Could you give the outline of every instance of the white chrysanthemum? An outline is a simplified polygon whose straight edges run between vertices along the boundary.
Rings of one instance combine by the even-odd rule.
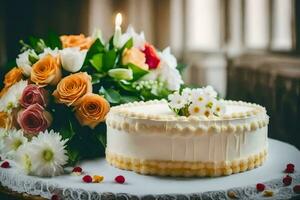
[[[189,106],[188,110],[190,115],[194,115],[199,116],[203,114],[202,110],[206,109],[204,107],[204,106],[198,103],[193,103],[190,105]]]
[[[32,172],[32,167],[31,152],[32,150],[31,143],[29,142],[21,146],[20,147],[16,153],[15,156],[15,160],[18,166],[23,169],[26,174],[28,174]]]
[[[178,70],[176,69],[177,65],[177,61],[175,57],[171,54],[169,46],[162,51],[163,52],[158,52],[158,54],[160,58],[160,62],[158,67],[154,70],[150,70],[150,73],[149,73],[142,78],[145,80],[158,80],[162,82],[166,83],[167,88],[172,91],[175,91],[180,89],[180,85],[184,83],[181,76]]]
[[[175,109],[179,109],[183,108],[186,104],[187,103],[185,99],[177,92],[173,93],[173,94],[169,96],[170,102],[169,104],[171,108]]]
[[[24,137],[23,132],[22,130],[21,130],[12,129],[7,131],[7,136],[3,138],[3,146],[1,150],[1,151],[6,157],[10,158],[14,158],[14,156],[19,147],[24,144],[28,141],[26,137]]]
[[[52,50],[51,48],[47,47],[48,48],[44,48],[43,53],[41,53],[37,56],[39,56],[39,59],[41,59],[47,55],[52,55],[50,56],[57,57],[59,54],[59,50],[60,49],[56,48]]]
[[[0,153],[2,153],[2,150],[4,146],[3,141],[4,139],[7,135],[7,129],[3,128],[0,128]]]
[[[0,112],[6,112],[10,113],[12,109],[18,107],[19,105],[19,101],[23,92],[23,91],[27,85],[27,81],[21,80],[10,87],[6,93],[1,97],[0,102]]]
[[[209,85],[203,88],[204,93],[208,95],[213,98],[216,98],[217,97],[217,93],[212,86]]]
[[[220,102],[221,101],[216,101],[214,104],[212,109],[215,115],[216,114],[217,116],[221,116],[224,115],[226,111],[226,107],[225,104]]]
[[[67,152],[65,149],[65,145],[68,140],[62,140],[62,137],[57,133],[52,130],[48,132],[47,130],[43,133],[41,133],[30,142],[30,147],[29,147],[32,169],[32,174],[38,176],[57,176],[63,172],[63,167],[67,162],[68,159]]]
[[[27,50],[23,52],[24,53],[19,54],[16,60],[17,66],[23,70],[23,74],[27,75],[25,76],[30,76],[31,70],[31,65],[32,65],[29,59],[29,53],[33,50]]]

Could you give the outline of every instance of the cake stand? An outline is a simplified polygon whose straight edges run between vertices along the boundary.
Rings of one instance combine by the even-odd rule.
[[[103,200],[110,199],[132,199],[136,200],[141,199],[146,200],[151,199],[203,199],[207,200],[212,199],[281,199],[300,198],[300,194],[296,194],[293,190],[293,186],[300,183],[300,151],[293,146],[273,139],[269,139],[269,152],[267,160],[261,167],[241,173],[228,176],[209,178],[185,178],[163,177],[140,175],[133,172],[120,170],[113,167],[106,163],[105,158],[79,163],[86,174],[104,176],[104,181],[100,183],[86,183],[82,182],[82,176],[76,176],[68,174],[52,178],[41,178],[23,175],[11,160],[12,167],[8,169],[0,169],[0,179],[1,185],[13,191],[20,193],[26,193],[30,195],[37,195],[46,198],[50,198],[54,195],[60,197],[60,199],[81,199],[94,200],[99,199]],[[283,186],[282,179],[285,175],[284,170],[287,163],[291,163],[295,164],[295,172],[289,175],[293,177],[293,183],[289,186]],[[262,192],[257,192],[255,185],[261,182],[266,185],[266,190],[270,191],[269,196]],[[113,179],[118,175],[123,175],[127,181],[123,184],[118,184]]]

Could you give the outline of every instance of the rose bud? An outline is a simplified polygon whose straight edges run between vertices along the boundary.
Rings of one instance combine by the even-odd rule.
[[[64,70],[71,72],[76,72],[80,70],[83,65],[84,61],[86,56],[87,50],[81,50],[78,48],[66,48],[60,51],[60,53],[62,66]]]
[[[155,49],[152,45],[148,44],[145,44],[145,48],[143,52],[144,52],[146,59],[146,60],[147,65],[148,63],[149,69],[156,69],[158,66],[160,62],[160,60],[157,54]]]
[[[37,103],[38,104],[44,107],[46,107],[48,103],[48,92],[44,89],[43,88],[38,86],[39,85],[30,84],[25,88],[23,92],[20,100],[20,104],[25,108],[29,107],[29,106]]]
[[[48,112],[40,105],[36,103],[23,110],[19,111],[17,118],[17,121],[20,126],[24,131],[27,134],[36,135],[40,132],[44,132],[51,124],[52,120],[52,117],[49,112]]]

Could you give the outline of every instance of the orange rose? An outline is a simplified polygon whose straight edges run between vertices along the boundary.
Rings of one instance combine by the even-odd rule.
[[[85,72],[78,72],[80,73],[73,74],[66,77],[61,80],[58,84],[56,89],[53,93],[54,96],[56,100],[56,102],[65,104],[69,106],[73,105],[82,97],[86,94],[92,92],[92,88],[91,77]]]
[[[4,128],[7,129],[11,128],[12,120],[10,116],[5,112],[0,112],[0,128]]]
[[[122,63],[125,65],[131,63],[145,70],[148,70],[149,67],[148,66],[146,63],[146,58],[144,53],[143,53],[138,49],[134,47],[130,48],[132,49],[125,49],[123,52],[122,59]]]
[[[85,49],[89,49],[93,42],[92,38],[90,37],[86,37],[82,34],[78,35],[66,35],[60,36],[60,39],[62,43],[63,47],[63,48],[74,47],[78,47],[82,50]]]
[[[49,54],[48,55],[44,57],[37,62],[32,66],[31,77],[31,81],[38,85],[43,86],[45,86],[49,84],[52,85],[56,85],[60,80],[62,75],[61,72],[61,68],[60,64],[59,57],[54,57]]]
[[[5,87],[9,87],[18,82],[22,79],[23,75],[22,74],[22,69],[15,67],[12,69],[5,75],[4,82]]]
[[[8,91],[9,87],[4,87],[0,92],[0,98]]]
[[[90,93],[81,98],[77,105],[75,107],[75,115],[79,122],[82,126],[88,126],[93,129],[101,122],[105,120],[105,115],[109,112],[110,106],[109,104],[102,96],[95,94]]]

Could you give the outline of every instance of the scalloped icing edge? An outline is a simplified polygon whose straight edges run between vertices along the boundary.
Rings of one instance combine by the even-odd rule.
[[[256,154],[254,154],[242,159],[230,161],[225,161],[217,163],[213,162],[195,162],[173,161],[163,161],[147,160],[127,157],[116,154],[106,151],[106,158],[107,162],[113,166],[121,169],[133,171],[142,174],[152,175],[169,176],[183,176],[187,177],[196,176],[202,177],[207,176],[220,176],[229,175],[246,171],[262,165],[266,159],[268,150],[264,149]]]
[[[123,130],[129,133],[138,133],[142,130],[144,132],[153,133],[153,132],[169,134],[182,134],[186,135],[187,133],[191,134],[200,135],[204,133],[241,133],[247,131],[254,131],[258,129],[262,128],[268,125],[269,121],[269,117],[266,113],[266,109],[260,105],[238,101],[224,101],[227,103],[225,104],[246,106],[255,107],[252,111],[241,113],[233,113],[229,116],[225,116],[222,118],[218,118],[218,120],[204,120],[194,116],[187,117],[181,116],[173,116],[165,115],[167,116],[153,115],[146,115],[142,113],[136,113],[123,109],[141,105],[148,105],[162,103],[166,103],[166,100],[153,100],[146,102],[136,102],[125,104],[118,106],[112,108],[107,118],[106,122],[109,127],[119,130]],[[172,126],[163,125],[159,126],[152,125],[145,123],[129,123],[128,119],[141,120],[149,120],[163,122],[173,122],[176,124]],[[231,123],[227,125],[223,125],[222,122],[223,120],[228,121],[232,121],[251,118],[257,116],[260,115],[264,115],[250,122],[246,122],[235,125]],[[211,122],[211,125],[205,125],[193,126],[193,123],[198,123],[201,122]],[[113,119],[113,115],[118,115],[125,118],[128,120],[118,120]],[[181,125],[180,122],[191,123],[191,125],[185,126]]]

